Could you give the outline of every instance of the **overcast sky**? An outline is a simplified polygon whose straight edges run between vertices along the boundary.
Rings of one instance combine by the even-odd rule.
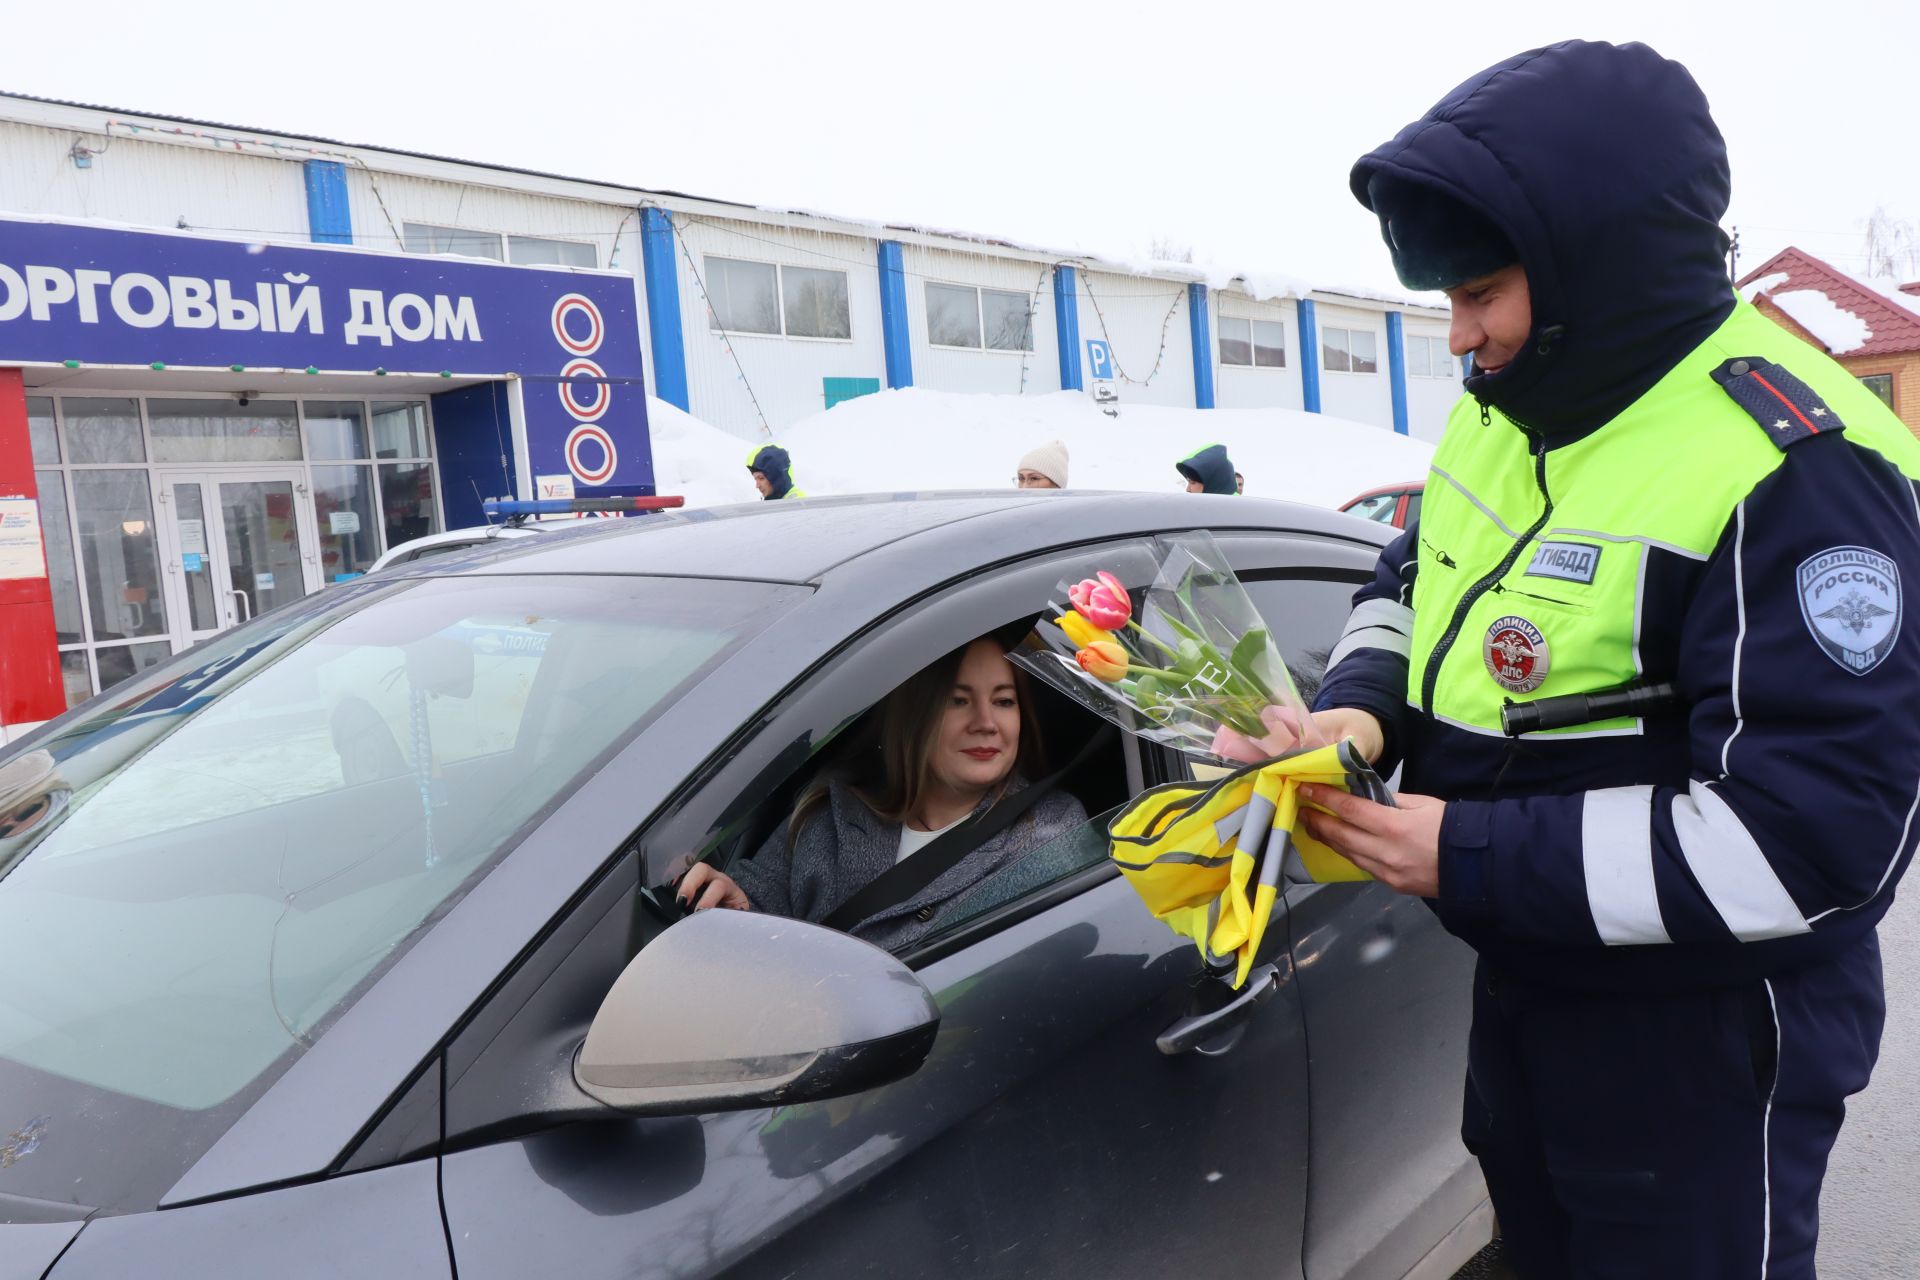
[[[1876,208],[1920,219],[1912,72],[1920,6],[1875,0],[1553,3],[1278,2],[1109,4],[976,0],[971,3],[588,0],[491,6],[343,0],[321,5],[108,3],[12,5],[0,54],[0,89],[534,168],[575,176],[868,219],[975,231],[1050,246],[1139,257],[1157,240],[1191,248],[1199,260],[1353,285],[1397,288],[1372,220],[1345,191],[1349,165],[1474,71],[1513,52],[1567,37],[1644,41],[1687,64],[1706,91],[1731,150],[1743,271],[1791,242],[1859,271],[1863,220]]]

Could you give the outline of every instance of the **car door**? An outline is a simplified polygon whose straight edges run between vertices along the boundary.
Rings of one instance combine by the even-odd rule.
[[[1294,957],[1312,1049],[1311,1116],[1313,1139],[1306,1258],[1308,1280],[1398,1280],[1455,1228],[1474,1218],[1486,1199],[1479,1169],[1459,1140],[1473,958],[1470,949],[1447,933],[1423,902],[1376,885],[1295,886],[1287,894]],[[1377,552],[1370,548],[1341,551],[1292,540],[1247,536],[1220,539],[1310,700],[1360,584],[1370,578]]]
[[[1222,1000],[1193,946],[1150,918],[1106,859],[1097,814],[1083,834],[1091,855],[922,945],[906,957],[942,1011],[932,1055],[910,1078],[853,1096],[774,1109],[648,1120],[552,1104],[568,1088],[567,1057],[623,963],[662,926],[635,906],[639,886],[665,881],[681,855],[736,839],[755,808],[857,712],[932,658],[983,631],[1039,613],[1059,580],[1106,568],[1132,585],[1150,582],[1158,557],[1142,540],[1036,557],[904,606],[792,691],[681,803],[646,828],[620,871],[596,888],[449,1047],[442,1191],[450,1239],[462,1280],[565,1274],[573,1277],[692,1276],[1165,1276],[1202,1258],[1228,1275],[1299,1277],[1307,1202],[1307,1065],[1299,989],[1281,925],[1268,930],[1266,1000],[1197,1052],[1163,1053],[1155,1042],[1202,1000]],[[1158,778],[1150,757],[1135,755],[1121,794]],[[831,578],[814,604],[835,608]]]

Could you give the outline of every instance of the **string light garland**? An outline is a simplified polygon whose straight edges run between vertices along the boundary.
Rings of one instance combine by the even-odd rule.
[[[703,302],[727,352],[735,364],[738,376],[746,390],[764,434],[769,438],[774,434],[747,376],[742,362],[717,314],[704,281],[672,211],[663,209],[670,229],[700,290]]]
[[[1121,381],[1143,387],[1150,385],[1161,369],[1168,346],[1167,335],[1172,318],[1186,292],[1184,286],[1175,294],[1162,323],[1159,348],[1153,368],[1144,379],[1135,379],[1126,374],[1121,364],[1102,310],[1087,274],[1083,273],[1081,282],[1086,291],[1089,301],[1093,304],[1116,374]]]
[[[366,175],[368,184],[397,244],[404,246],[404,237],[387,206],[372,169],[363,159],[350,153],[264,139],[212,133],[187,127],[138,124],[110,117],[103,127],[109,144],[92,155],[105,154],[113,141],[113,130],[117,127],[136,137],[143,133],[203,141],[218,149],[229,146],[237,153],[246,155],[248,147],[264,148],[277,155],[294,154],[341,163],[355,167]],[[247,230],[240,228],[223,228],[223,230]]]

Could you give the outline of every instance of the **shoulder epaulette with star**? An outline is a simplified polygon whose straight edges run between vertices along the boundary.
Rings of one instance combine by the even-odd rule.
[[[1752,416],[1781,451],[1801,441],[1821,434],[1842,432],[1846,427],[1837,414],[1808,386],[1783,367],[1755,356],[1728,360],[1712,371],[1712,376],[1735,402]]]

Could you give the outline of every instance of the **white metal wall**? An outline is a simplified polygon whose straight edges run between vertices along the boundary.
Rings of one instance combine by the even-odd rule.
[[[642,272],[641,214],[632,206],[542,195],[402,174],[377,173],[349,165],[346,174],[355,245],[362,248],[402,250],[405,223],[412,222],[486,232],[580,242],[594,245],[596,266],[632,273],[635,311],[648,393],[656,393],[655,373],[647,343],[648,315]]]
[[[1221,408],[1284,408],[1298,410],[1303,408],[1302,369],[1296,306],[1292,301],[1256,301],[1243,293],[1215,292],[1212,296],[1214,314],[1209,328],[1212,338],[1216,405]],[[1220,317],[1276,322],[1283,325],[1287,363],[1285,368],[1230,366],[1219,363]]]
[[[1083,376],[1089,378],[1084,345],[1087,340],[1107,340],[1118,372],[1113,381],[1121,401],[1193,408],[1195,400],[1187,283],[1084,270],[1077,272]]]
[[[1457,360],[1450,359],[1448,377],[1425,377],[1410,375],[1407,380],[1408,396],[1409,434],[1415,438],[1437,442],[1442,434],[1450,411],[1463,393]],[[1409,319],[1405,329],[1406,335],[1435,338],[1444,343],[1448,337],[1446,327],[1420,323]]]
[[[958,250],[951,251],[908,244],[902,246],[907,321],[915,386],[939,391],[1009,394],[1028,394],[1061,390],[1052,265]],[[925,288],[929,282],[971,286],[1034,296],[1031,351],[970,350],[933,346],[930,342]]]
[[[1384,426],[1391,431],[1393,422],[1391,389],[1384,313],[1376,311],[1333,305],[1322,301],[1316,304],[1316,325],[1323,335],[1329,327],[1372,332],[1375,337],[1377,372],[1369,374],[1327,370],[1323,363],[1320,370],[1322,410],[1326,414]]]
[[[862,237],[822,233],[806,229],[675,212],[674,220],[690,411],[696,417],[750,440],[765,439],[761,418],[773,433],[825,408],[824,377],[876,378],[885,387],[885,360],[880,317],[877,242]],[[688,255],[705,276],[705,255],[847,272],[852,339],[838,340],[717,332]]]
[[[304,242],[309,239],[303,167],[298,163],[200,146],[148,141],[116,131],[111,137],[0,120],[0,210],[33,215],[101,219],[154,228],[207,230],[230,238]],[[88,168],[77,168],[70,154],[76,139],[96,152]]]

